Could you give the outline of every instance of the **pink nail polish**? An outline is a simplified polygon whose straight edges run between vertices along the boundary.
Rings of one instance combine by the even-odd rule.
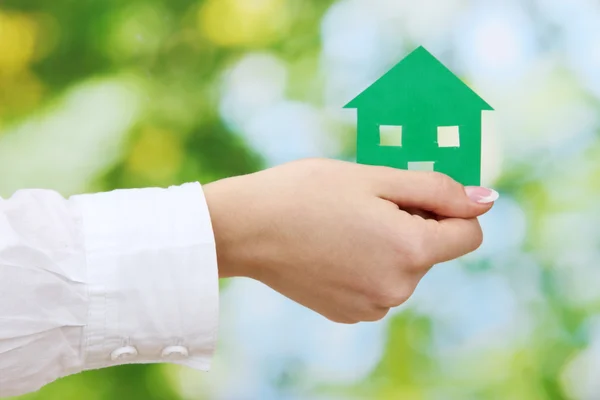
[[[499,197],[499,193],[492,189],[481,187],[470,186],[465,188],[466,194],[473,201],[482,204],[487,204],[495,202]]]

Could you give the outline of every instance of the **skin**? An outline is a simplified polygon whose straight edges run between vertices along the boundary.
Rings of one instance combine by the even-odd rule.
[[[323,159],[307,159],[286,164],[256,173],[217,181],[204,187],[215,234],[220,277],[246,277],[258,280],[284,295],[335,322],[348,323],[381,320],[391,308],[399,306],[411,296],[419,282],[433,265],[460,257],[475,250],[482,244],[483,236],[477,217],[491,210],[494,192],[483,188],[466,188],[445,175],[433,172],[408,171]]]

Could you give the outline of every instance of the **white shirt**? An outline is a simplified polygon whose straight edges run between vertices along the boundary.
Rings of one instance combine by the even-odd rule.
[[[85,370],[102,368],[127,363],[154,363],[173,362],[201,370],[208,370],[216,343],[218,323],[218,276],[215,243],[208,209],[200,183],[192,183],[177,187],[122,190],[64,198],[50,190],[21,190],[6,200],[0,198],[0,397],[14,396],[37,390],[58,378]]]

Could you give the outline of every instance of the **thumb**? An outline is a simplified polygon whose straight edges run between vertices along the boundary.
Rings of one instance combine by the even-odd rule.
[[[499,196],[495,190],[482,187],[466,187],[444,174],[436,172],[420,171],[409,171],[390,168],[386,170],[385,176],[380,181],[379,196],[396,204],[401,208],[414,208],[431,212],[439,216],[453,218],[475,218],[489,211]]]

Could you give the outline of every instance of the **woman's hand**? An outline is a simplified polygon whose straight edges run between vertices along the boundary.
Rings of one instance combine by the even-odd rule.
[[[257,279],[286,296],[336,322],[347,323],[380,320],[390,310],[408,299],[425,273],[435,264],[454,259],[477,249],[482,242],[482,231],[476,218],[489,210],[498,193],[484,188],[466,188],[441,173],[408,171],[323,159],[309,159],[290,163],[253,174],[218,181],[204,186],[216,237],[220,277],[242,276]]]

